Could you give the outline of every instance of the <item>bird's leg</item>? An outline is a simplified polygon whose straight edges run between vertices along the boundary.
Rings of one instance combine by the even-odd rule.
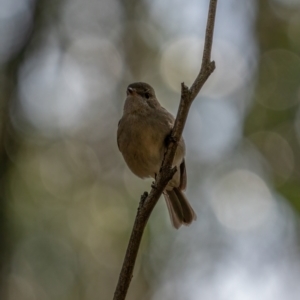
[[[138,207],[142,207],[144,204],[144,203],[148,196],[148,192],[145,191],[143,194],[142,196],[141,194],[140,202],[140,206]]]

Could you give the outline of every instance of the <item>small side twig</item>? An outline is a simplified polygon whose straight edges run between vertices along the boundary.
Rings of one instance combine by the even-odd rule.
[[[190,89],[183,83],[181,86],[181,97],[178,111],[165,156],[159,173],[156,178],[156,181],[150,192],[147,196],[145,194],[142,196],[133,227],[123,264],[120,274],[117,286],[115,291],[113,300],[124,300],[126,296],[133,275],[133,271],[137,255],[144,229],[152,211],[170,179],[171,179],[176,171],[176,168],[172,168],[172,164],[177,147],[178,142],[182,134],[187,118],[190,107],[193,101],[198,94],[204,84],[215,68],[215,62],[211,60],[211,53],[217,3],[217,0],[210,0],[206,30],[205,41],[202,62],[200,71]]]

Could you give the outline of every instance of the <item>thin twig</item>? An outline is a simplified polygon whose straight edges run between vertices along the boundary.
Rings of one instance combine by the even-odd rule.
[[[145,227],[152,211],[170,179],[171,179],[176,171],[176,168],[172,168],[172,163],[174,158],[178,143],[182,134],[186,121],[191,104],[210,75],[215,70],[215,65],[214,61],[210,61],[217,2],[217,0],[210,0],[205,40],[202,63],[200,71],[190,89],[183,83],[181,86],[181,96],[179,108],[173,129],[171,133],[171,138],[159,173],[156,179],[156,182],[149,195],[143,195],[141,199],[127,249],[117,286],[115,291],[113,300],[124,300],[126,296],[133,275],[133,271],[137,255],[140,244]]]

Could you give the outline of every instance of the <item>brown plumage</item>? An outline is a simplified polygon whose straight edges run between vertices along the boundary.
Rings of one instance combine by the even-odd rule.
[[[154,90],[148,83],[138,82],[129,85],[127,89],[127,97],[124,105],[123,116],[119,122],[117,136],[118,147],[131,171],[140,178],[150,177],[155,178],[159,171],[166,148],[166,138],[169,135],[174,124],[174,117],[165,109],[161,106],[156,98]],[[187,178],[184,158],[185,152],[185,144],[183,138],[180,139],[173,163],[173,166],[177,165],[177,171],[166,187],[164,195],[167,205],[173,226],[178,229],[181,225],[189,225],[192,221],[196,219],[196,215],[182,191],[186,189]]]

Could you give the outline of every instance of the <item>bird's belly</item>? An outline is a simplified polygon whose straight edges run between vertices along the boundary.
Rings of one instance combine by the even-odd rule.
[[[129,140],[126,147],[126,151],[122,151],[123,156],[128,166],[134,174],[141,178],[150,177],[154,177],[159,171],[160,167],[163,157],[164,152],[163,145],[163,141],[160,141],[158,137],[153,136],[143,133],[141,137],[139,134],[134,134]]]

